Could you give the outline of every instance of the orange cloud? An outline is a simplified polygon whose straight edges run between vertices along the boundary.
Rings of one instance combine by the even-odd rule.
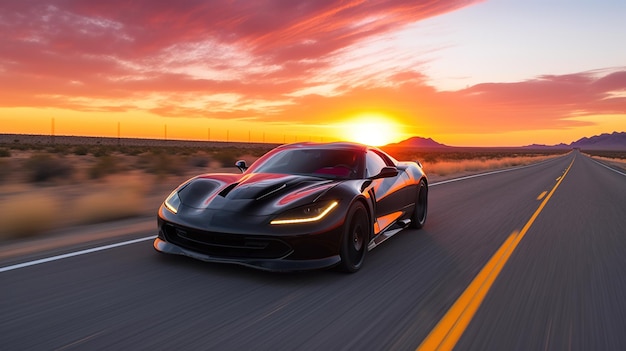
[[[396,30],[410,23],[467,5],[472,1],[433,1],[416,3],[412,1],[338,1],[292,2],[266,1],[179,1],[173,6],[169,1],[105,1],[35,1],[3,2],[0,6],[0,39],[3,49],[0,59],[1,94],[8,93],[1,102],[3,106],[24,106],[53,104],[57,100],[56,106],[72,106],[74,98],[106,99],[127,97],[130,101],[145,98],[146,94],[178,94],[188,92],[203,94],[232,93],[247,98],[274,100],[307,86],[316,73],[327,69],[335,63],[326,56],[367,38]]]
[[[491,133],[568,128],[593,124],[580,116],[626,114],[626,68],[560,75],[547,75],[513,83],[484,83],[453,92],[438,92],[420,71],[424,61],[419,57],[399,57],[384,47],[384,37],[420,20],[471,5],[477,1],[281,1],[271,0],[249,1],[140,1],[24,1],[2,1],[0,12],[0,107],[56,108],[87,112],[149,112],[160,117],[184,117],[312,124],[328,124],[364,112],[381,112],[404,123],[406,131],[423,135],[436,134]],[[380,44],[381,50],[363,50],[364,43]]]

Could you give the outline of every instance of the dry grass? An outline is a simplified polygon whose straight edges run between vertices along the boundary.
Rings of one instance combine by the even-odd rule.
[[[42,232],[65,226],[93,223],[126,218],[143,214],[151,208],[146,205],[147,185],[146,178],[132,175],[110,177],[106,182],[95,184],[85,184],[80,187],[58,187],[19,189],[10,196],[4,197],[0,202],[0,239],[34,236]],[[3,187],[4,191],[11,188]]]
[[[423,164],[425,172],[430,175],[433,174],[441,176],[445,176],[455,174],[462,174],[470,172],[476,172],[525,165],[545,160],[557,156],[532,156],[528,157],[506,157],[495,159],[475,159],[465,160],[443,161],[438,161],[431,163],[425,163]]]
[[[595,159],[602,160],[614,163],[618,163],[624,165],[626,165],[626,159],[620,158],[614,158],[595,156],[591,156]]]
[[[145,187],[141,184],[134,181],[115,186],[111,186],[78,198],[73,203],[73,209],[70,220],[77,224],[102,222],[106,221],[126,218],[139,215],[144,211]]]
[[[587,155],[592,157],[595,159],[603,161],[608,163],[619,168],[619,169],[626,170],[626,158],[619,158],[607,157],[597,156]]]
[[[58,200],[45,193],[27,193],[11,197],[9,202],[5,198],[0,204],[0,234],[0,238],[20,237],[31,236],[39,233],[55,226],[57,222],[58,215],[63,211]]]

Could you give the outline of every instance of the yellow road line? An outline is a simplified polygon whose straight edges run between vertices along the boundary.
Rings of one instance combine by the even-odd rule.
[[[547,191],[543,191],[537,198],[537,200],[540,200],[544,198],[544,197],[547,193]]]
[[[417,351],[436,350],[452,350],[468,326],[493,283],[519,243],[525,235],[569,171],[574,161],[573,160],[550,192],[519,233],[514,232],[510,235],[457,300],[417,349]]]

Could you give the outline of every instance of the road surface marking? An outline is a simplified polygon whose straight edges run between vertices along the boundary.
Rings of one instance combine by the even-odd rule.
[[[610,167],[590,157],[591,160],[600,165],[623,176],[626,176],[626,173],[624,173],[620,171]]]
[[[537,198],[536,200],[540,200],[544,198],[544,197],[547,193],[547,191],[543,191]]]
[[[417,351],[436,350],[452,350],[466,329],[501,270],[536,219],[569,171],[574,161],[573,160],[547,196],[519,233],[515,231],[510,235],[448,311],[417,349]]]
[[[4,267],[0,267],[0,273],[17,269],[31,266],[72,257],[109,249],[136,243],[149,240],[152,240],[156,238],[156,236],[149,236],[151,237],[146,237],[122,242],[98,247],[65,254],[41,259],[22,263]]]

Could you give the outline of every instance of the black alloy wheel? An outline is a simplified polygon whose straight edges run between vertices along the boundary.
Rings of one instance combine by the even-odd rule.
[[[340,267],[343,271],[351,273],[358,271],[363,265],[369,242],[369,223],[366,209],[361,202],[356,202],[350,209],[348,213],[345,230],[343,235],[340,253],[341,260]]]

